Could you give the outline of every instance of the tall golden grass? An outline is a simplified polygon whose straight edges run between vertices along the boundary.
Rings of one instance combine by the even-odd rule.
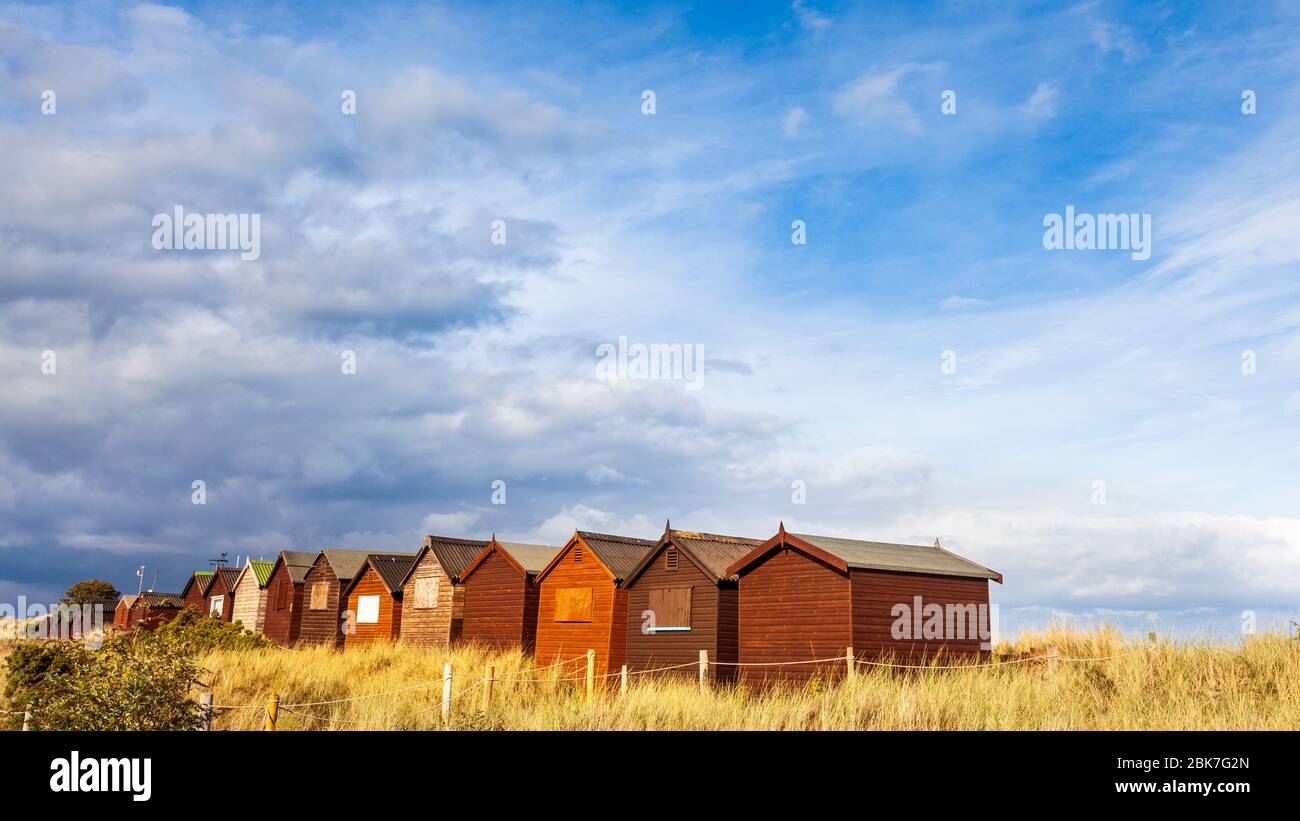
[[[218,712],[215,729],[262,729],[268,696],[278,694],[282,704],[333,702],[280,710],[278,729],[340,730],[355,729],[408,730],[473,729],[565,730],[1145,729],[1294,729],[1300,726],[1300,646],[1283,634],[1262,634],[1232,646],[1200,642],[1162,643],[1153,648],[1125,639],[1118,631],[1105,628],[1087,632],[1056,629],[1025,635],[996,651],[1014,658],[1038,655],[1054,645],[1062,658],[1053,674],[1042,660],[967,669],[902,671],[863,666],[851,681],[816,680],[800,686],[717,686],[702,694],[692,673],[633,676],[627,695],[620,696],[614,679],[591,701],[586,700],[580,664],[538,672],[518,653],[488,653],[479,649],[427,650],[395,644],[339,652],[323,648],[212,652],[202,660],[217,705],[243,706]],[[440,715],[443,661],[453,662],[455,703],[446,726]],[[495,669],[492,703],[484,712],[481,681],[489,665]]]

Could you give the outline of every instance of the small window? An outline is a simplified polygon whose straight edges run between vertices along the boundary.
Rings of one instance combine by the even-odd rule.
[[[218,616],[222,615],[224,604],[224,595],[219,595],[211,598],[210,603],[209,614]]]
[[[674,547],[669,547],[665,553],[665,570],[669,572],[675,572],[678,568],[678,550]]]
[[[556,590],[555,622],[591,622],[592,616],[593,588],[561,588]]]
[[[319,581],[312,584],[310,598],[309,609],[314,610],[324,610],[328,608],[329,583],[324,581]]]
[[[676,632],[691,630],[691,599],[692,587],[676,588],[650,589],[649,594],[649,608],[654,614],[655,632]]]
[[[380,597],[376,595],[358,596],[357,613],[357,624],[377,624],[379,620],[379,603]]]
[[[419,577],[414,580],[414,608],[419,609],[432,609],[438,606],[438,577],[434,576]]]

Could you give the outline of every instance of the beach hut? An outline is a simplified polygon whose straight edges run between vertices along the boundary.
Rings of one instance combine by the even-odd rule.
[[[536,576],[539,600],[535,658],[539,666],[583,655],[590,649],[596,652],[597,675],[619,670],[624,660],[627,625],[627,593],[619,587],[622,581],[655,545],[655,541],[623,536],[577,530],[567,543]]]
[[[274,563],[267,585],[267,607],[263,634],[269,639],[282,646],[290,646],[298,640],[303,608],[304,582],[308,571],[318,556],[319,552],[281,550]]]
[[[128,594],[121,597],[114,610],[113,625],[115,628],[124,629],[130,627],[129,613],[132,606],[137,598],[137,594]]]
[[[208,613],[207,590],[214,576],[213,571],[207,571],[195,570],[191,575],[182,589],[181,594],[184,606],[192,606],[201,613]]]
[[[179,614],[183,601],[182,597],[176,593],[147,591],[136,596],[129,607],[126,627],[148,630],[153,630],[175,618]]]
[[[553,559],[560,548],[556,546],[500,542],[494,537],[464,571],[461,581],[464,591],[463,617],[460,638],[463,642],[479,644],[497,650],[519,649],[531,653],[535,644],[538,607],[538,588],[533,582],[537,575]]]
[[[404,595],[403,621],[401,636],[402,642],[425,646],[448,646],[459,638],[462,625],[463,594],[462,575],[473,561],[489,545],[486,541],[431,535],[426,535],[422,546],[402,583]]]
[[[711,662],[707,674],[714,680],[734,680],[738,658],[738,579],[727,571],[729,566],[761,544],[758,539],[666,529],[664,535],[622,582],[628,596],[627,625],[627,663],[631,669],[650,669],[698,662],[700,651],[706,651]],[[679,668],[682,675],[697,675],[696,668]]]
[[[342,595],[343,590],[365,566],[367,557],[376,552],[368,550],[327,548],[322,550],[304,576],[302,616],[299,629],[298,642],[310,644],[327,644],[341,647],[343,642],[343,621],[346,611],[346,600]],[[413,554],[385,553],[382,555],[409,555]]]
[[[1003,582],[1001,574],[942,548],[937,539],[933,546],[888,543],[786,532],[782,523],[777,534],[732,563],[726,572],[739,578],[739,662],[750,665],[817,659],[843,658],[851,646],[857,659],[891,658],[902,664],[924,663],[935,654],[971,657],[987,649],[989,581]],[[844,660],[818,664],[742,668],[747,682],[774,678],[805,679],[822,672],[838,676],[847,668]]]
[[[402,583],[415,559],[411,554],[374,554],[367,557],[362,567],[343,591],[349,629],[345,630],[344,649],[375,642],[398,640],[402,627],[403,593]]]
[[[220,618],[225,621],[232,621],[234,606],[234,586],[240,572],[239,568],[223,567],[218,567],[215,571],[212,579],[207,588],[205,595],[207,605],[204,612]]]
[[[268,585],[271,571],[275,565],[274,561],[247,559],[233,586],[234,601],[232,620],[239,623],[246,629],[259,634],[264,631],[268,594]]]

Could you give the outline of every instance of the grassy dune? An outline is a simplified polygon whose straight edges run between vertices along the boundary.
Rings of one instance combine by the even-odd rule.
[[[476,649],[422,650],[392,644],[340,653],[323,649],[215,652],[202,659],[218,705],[260,705],[221,712],[214,725],[220,729],[261,729],[267,696],[277,692],[284,704],[325,701],[403,690],[380,697],[294,708],[280,713],[280,729],[444,729],[440,714],[442,666],[449,659],[456,671],[451,729],[1293,729],[1300,727],[1300,645],[1280,633],[1256,636],[1239,646],[1173,642],[1151,649],[1106,629],[1091,632],[1056,630],[1024,636],[997,651],[1019,657],[1036,655],[1055,645],[1063,659],[1115,656],[1101,661],[1061,661],[1054,675],[1042,661],[958,670],[897,671],[863,667],[853,681],[769,688],[719,687],[702,695],[693,679],[659,675],[633,676],[628,694],[620,698],[615,685],[588,703],[580,678],[566,679],[581,669],[536,671],[518,654],[487,654]],[[497,670],[491,709],[484,714],[480,681],[489,664]],[[511,682],[506,676],[542,681]]]

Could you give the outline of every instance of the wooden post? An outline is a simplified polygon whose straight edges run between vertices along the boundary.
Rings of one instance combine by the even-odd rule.
[[[492,690],[494,675],[494,667],[489,666],[485,674],[483,684],[484,691],[483,696],[483,713],[486,715],[490,714],[492,695]]]
[[[588,701],[594,696],[595,671],[595,664],[596,654],[594,650],[588,649],[586,659],[587,663],[586,670],[586,694]]]
[[[702,694],[707,692],[708,686],[707,680],[708,672],[708,651],[703,649],[699,651],[699,687]]]
[[[22,731],[30,731],[31,727],[31,721],[32,715],[30,710],[25,710],[24,715],[22,727]]]
[[[449,720],[451,705],[453,674],[451,661],[444,664],[443,683],[443,689],[441,707],[441,716],[445,726]]]
[[[848,680],[853,682],[853,675],[858,671],[854,668],[858,666],[857,662],[853,657],[853,648],[849,647],[844,652],[844,661],[847,666],[848,674]]]
[[[267,705],[264,731],[275,731],[278,716],[279,700],[278,693],[272,695]]]
[[[209,692],[200,693],[199,698],[200,709],[203,717],[203,725],[201,729],[204,731],[210,731],[212,722],[213,710],[213,693]]]
[[[628,688],[628,668],[626,664],[624,664],[621,669],[620,680],[620,696],[625,696]]]
[[[1055,675],[1057,671],[1058,661],[1058,648],[1055,646],[1050,646],[1047,652],[1048,670],[1049,674]]]

